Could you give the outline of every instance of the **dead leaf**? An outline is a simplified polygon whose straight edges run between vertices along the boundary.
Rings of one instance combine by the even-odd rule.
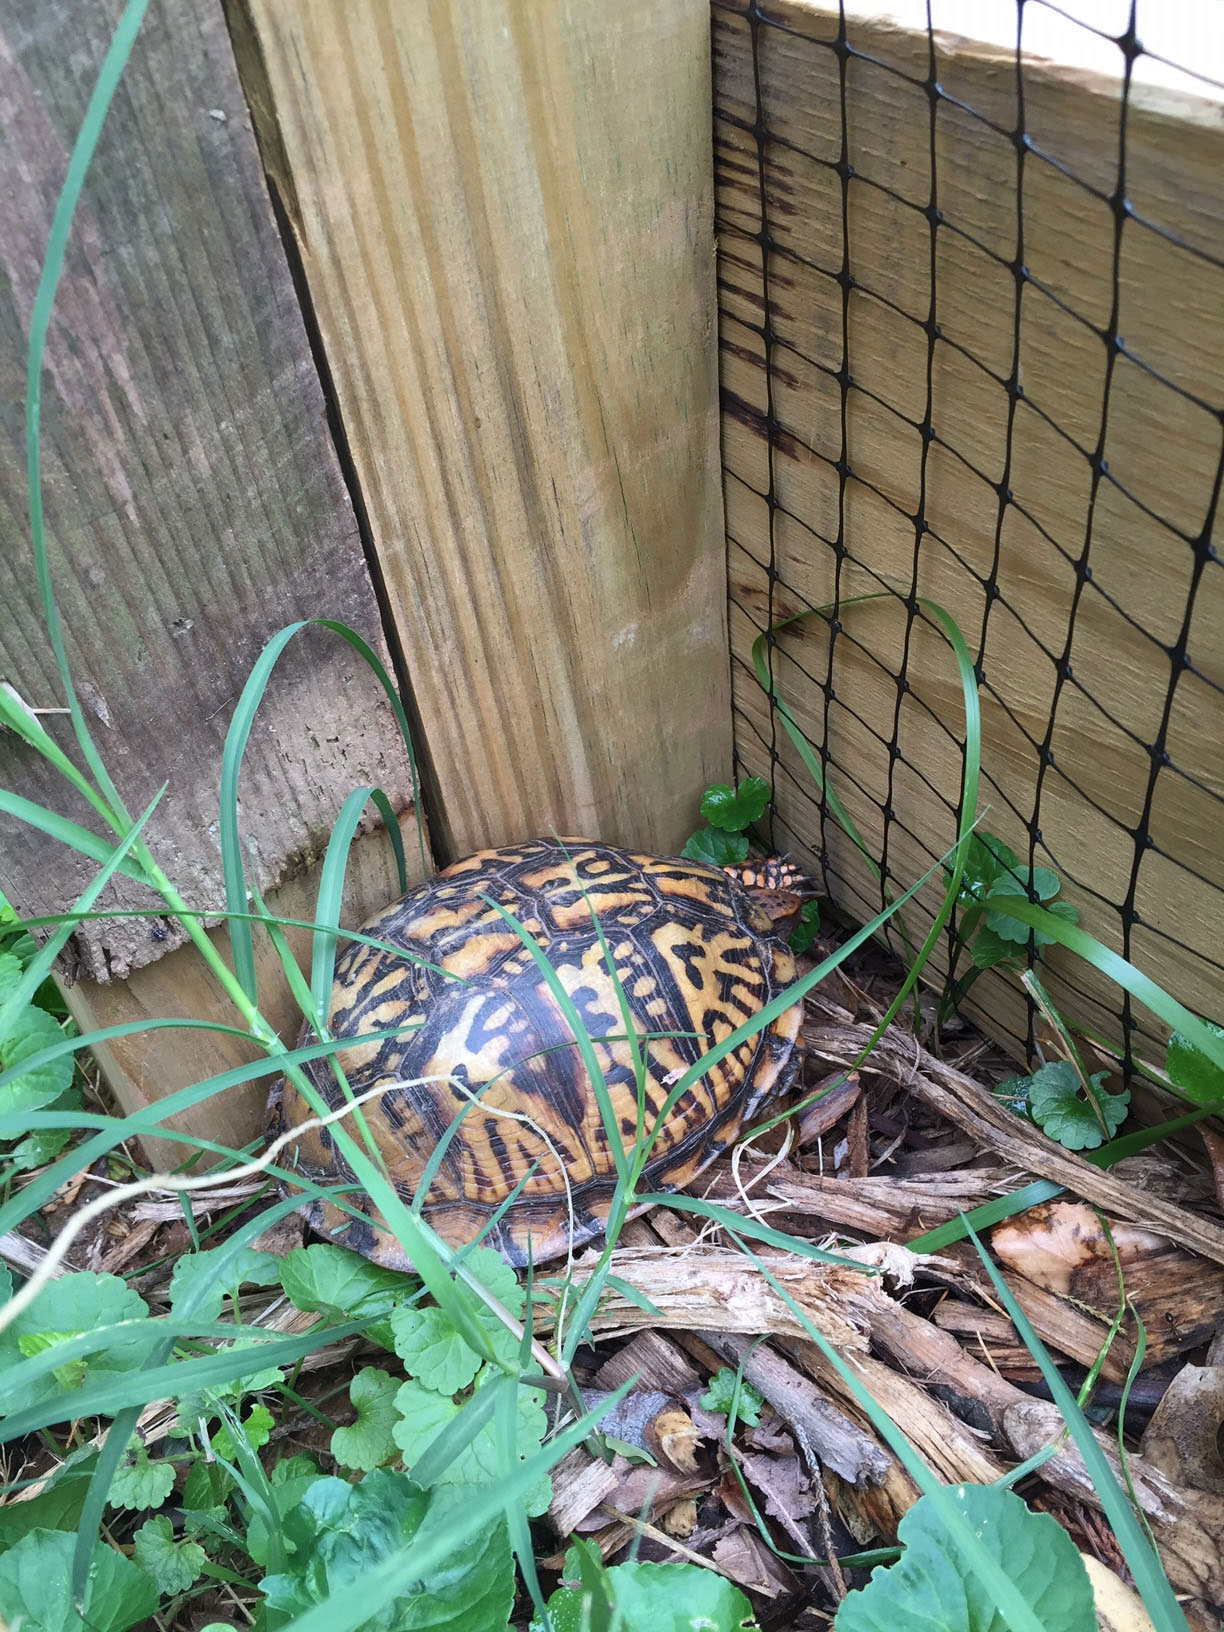
[[[757,1453],[746,1453],[739,1456],[740,1465],[748,1479],[764,1495],[766,1514],[783,1521],[795,1521],[810,1516],[816,1509],[817,1504],[797,1455],[786,1458]]]
[[[1114,1286],[1113,1303],[1117,1303],[1117,1273],[1109,1241],[1094,1209],[1082,1203],[1052,1202],[1040,1205],[993,1229],[990,1244],[1002,1262],[1039,1286],[1064,1296],[1073,1295],[1093,1308],[1099,1306],[1097,1297],[1084,1297],[1086,1271],[1096,1281],[1103,1269]],[[1110,1225],[1118,1257],[1124,1266],[1168,1251],[1166,1238],[1122,1221]]]
[[[715,1544],[712,1555],[713,1561],[725,1575],[742,1588],[756,1592],[768,1598],[777,1598],[794,1590],[794,1579],[781,1563],[773,1557],[754,1531],[743,1526]]]
[[[1217,1494],[1224,1493],[1224,1460],[1221,1456],[1220,1437],[1224,1422],[1224,1366],[1185,1365],[1175,1377],[1161,1399],[1141,1439],[1141,1454],[1174,1483]]]

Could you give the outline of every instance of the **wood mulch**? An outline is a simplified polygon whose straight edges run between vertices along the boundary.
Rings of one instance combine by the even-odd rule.
[[[960,1023],[937,1057],[909,1023],[891,1026],[860,1067],[855,1064],[886,1005],[896,976],[883,953],[868,948],[808,998],[796,1101],[826,1091],[794,1120],[705,1170],[691,1192],[852,1261],[819,1263],[757,1243],[765,1274],[719,1229],[693,1215],[661,1207],[625,1227],[612,1269],[645,1303],[612,1292],[601,1304],[574,1374],[588,1407],[632,1376],[639,1380],[603,1428],[624,1448],[609,1462],[576,1448],[554,1470],[554,1503],[536,1531],[542,1565],[558,1569],[571,1535],[593,1537],[607,1559],[689,1559],[724,1573],[748,1593],[762,1627],[825,1627],[847,1591],[867,1580],[867,1567],[839,1567],[835,1559],[890,1546],[918,1488],[793,1312],[796,1305],[846,1362],[929,1467],[945,1482],[997,1480],[1064,1432],[1038,1368],[998,1300],[973,1244],[963,1239],[926,1253],[905,1244],[976,1207],[1041,1180],[1060,1192],[982,1234],[1009,1289],[1073,1389],[1100,1365],[1086,1409],[1108,1458],[1130,1484],[1194,1632],[1219,1631],[1224,1592],[1224,1219],[1217,1190],[1218,1135],[1191,1132],[1103,1170],[1052,1142],[993,1094],[1016,1064]],[[171,1266],[191,1244],[178,1200],[143,1199],[111,1214],[73,1248],[71,1267],[127,1272],[155,1310],[162,1306]],[[1077,1452],[1069,1439],[1016,1487],[1029,1505],[1053,1514],[1086,1557],[1127,1583],[1126,1569]],[[350,1340],[307,1357],[295,1386],[302,1398],[325,1394],[335,1421],[352,1414],[336,1385],[373,1353]],[[713,1373],[739,1368],[765,1404],[728,1437],[726,1414],[702,1404]],[[122,1175],[102,1169],[75,1180],[42,1218],[49,1235],[77,1205]],[[281,1417],[274,1435],[285,1451],[326,1451],[327,1431],[306,1414]],[[294,1331],[316,1319],[255,1293],[243,1318]],[[0,1241],[0,1253],[27,1273],[43,1250],[34,1231]],[[192,1199],[198,1221],[240,1208],[253,1187]],[[154,1443],[173,1417],[168,1401],[145,1408],[139,1431]],[[288,1219],[262,1247],[284,1251],[302,1240],[300,1221]],[[1179,1109],[1145,1093],[1138,1117],[1156,1123]]]

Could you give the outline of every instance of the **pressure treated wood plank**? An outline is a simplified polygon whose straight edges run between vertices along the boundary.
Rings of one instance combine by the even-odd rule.
[[[141,810],[164,781],[169,789],[147,832],[155,852],[189,904],[221,904],[216,795],[222,742],[234,702],[265,640],[285,623],[314,614],[346,621],[382,651],[378,607],[326,419],[324,400],[279,236],[218,0],[166,0],[151,8],[109,115],[78,214],[48,342],[43,419],[46,502],[56,584],[74,672],[100,746],[131,809]],[[62,701],[36,598],[26,530],[22,424],[25,333],[53,206],[97,70],[121,5],[0,1],[0,523],[5,571],[0,670],[34,707]],[[399,810],[410,803],[409,771],[392,717],[372,676],[337,638],[313,629],[293,643],[274,675],[251,736],[240,791],[253,875],[267,892],[313,865],[347,791],[364,781],[382,785]],[[28,914],[70,906],[93,867],[8,821],[0,832],[0,889]],[[111,922],[83,928],[75,944],[82,973],[98,982],[140,969],[176,946],[177,930],[155,939],[145,921]],[[0,773],[6,786],[93,826],[90,814],[10,735],[1,735]],[[148,906],[145,893],[121,884],[101,904]],[[65,721],[49,715],[48,724],[67,747]],[[94,1002],[113,1014],[122,996]]]
[[[672,850],[684,840],[701,786],[729,772],[730,734],[715,375],[708,9],[704,1],[442,0],[391,8],[377,0],[244,0],[235,39],[265,158],[296,238],[395,623],[437,777],[443,844],[458,852],[556,829]]]
[[[842,531],[841,597],[912,585],[919,496],[928,530],[919,541],[916,590],[947,607],[982,660],[984,824],[1024,855],[1036,804],[1040,745],[1054,710],[1054,728],[1037,813],[1037,860],[1058,869],[1087,929],[1122,951],[1121,905],[1138,867],[1130,957],[1190,1007],[1217,1016],[1224,926],[1224,864],[1219,839],[1224,802],[1224,576],[1209,561],[1198,589],[1186,670],[1179,675],[1148,821],[1153,847],[1135,849],[1190,581],[1195,541],[1211,518],[1224,401],[1224,226],[1218,183],[1224,152],[1218,104],[1136,86],[1128,113],[1126,195],[1134,212],[1121,229],[1117,322],[1127,352],[1115,363],[1087,578],[1080,590],[1075,563],[1089,534],[1090,456],[1100,432],[1113,266],[1113,213],[1072,176],[1108,195],[1117,184],[1118,83],[1038,61],[1025,63],[1025,120],[1034,142],[1017,195],[1015,64],[1009,55],[937,35],[938,102],[932,149],[926,35],[849,17],[845,93],[847,185],[844,221],[837,7],[777,0],[754,31],[740,3],[713,9],[724,443],[737,753],[744,770],[771,775],[771,720],[748,664],[751,644],[770,617],[770,508],[764,316],[773,334],[773,617],[833,599]],[[897,705],[905,610],[899,601],[846,609],[830,662],[828,628],[814,619],[785,635],[774,659],[778,686],[813,742],[829,750],[832,780],[873,854],[881,854],[888,805],[888,863],[896,884],[907,884],[953,843],[960,776],[961,693],[949,649],[930,628],[917,627]],[[831,895],[860,918],[880,909],[880,891],[779,731],[779,837],[823,869]],[[1055,992],[1071,1017],[1117,1037],[1120,993],[1084,966],[1054,952]],[[1015,1042],[1024,1037],[1024,1009],[1012,988],[987,976],[975,990],[988,1025]],[[1019,379],[1006,512],[994,555],[1007,437],[1007,378],[1017,330]],[[931,270],[931,151],[937,187],[930,450],[923,466]],[[1018,299],[1011,269],[1021,218],[1027,280]],[[928,927],[934,890],[909,910],[913,931]],[[1057,672],[1074,618],[1067,678]],[[756,135],[765,126],[764,196]],[[843,305],[842,250],[853,282]],[[843,446],[842,363],[849,373]],[[888,768],[896,714],[899,760]]]

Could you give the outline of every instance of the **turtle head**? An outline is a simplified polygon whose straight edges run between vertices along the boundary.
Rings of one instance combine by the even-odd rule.
[[[809,882],[799,868],[785,857],[771,856],[762,858],[751,858],[743,862],[727,866],[724,870],[750,895],[754,903],[767,914],[778,937],[786,939],[799,923],[804,902],[815,894]]]

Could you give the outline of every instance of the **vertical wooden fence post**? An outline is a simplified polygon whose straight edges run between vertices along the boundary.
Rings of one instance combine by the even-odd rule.
[[[266,164],[294,234],[395,627],[438,785],[434,841],[456,853],[553,829],[674,850],[692,826],[700,787],[730,770],[729,690],[715,360],[708,0],[439,0],[394,7],[377,0],[240,0],[230,21]]]

